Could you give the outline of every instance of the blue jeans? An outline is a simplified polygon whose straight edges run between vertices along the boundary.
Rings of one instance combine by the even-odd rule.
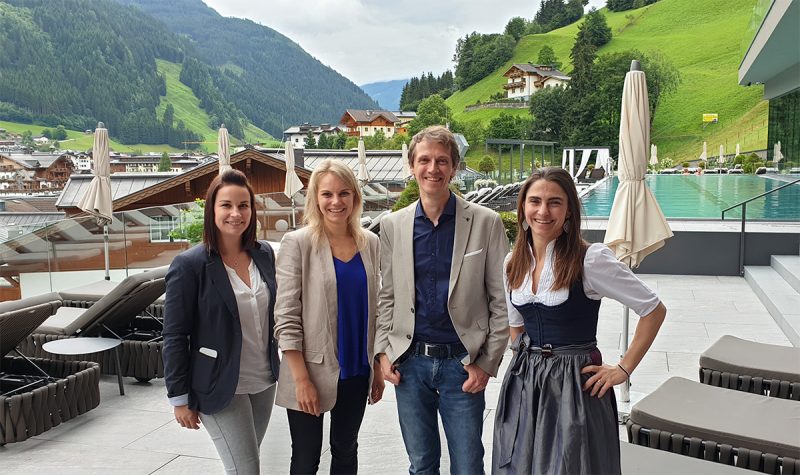
[[[441,416],[447,441],[452,474],[483,474],[483,461],[484,449],[481,439],[485,401],[484,392],[473,394],[463,392],[462,387],[468,376],[460,360],[467,355],[463,354],[450,358],[433,358],[420,355],[411,355],[398,366],[401,380],[395,391],[402,434],[410,462],[409,474],[439,474],[441,449],[438,425],[437,410]]]

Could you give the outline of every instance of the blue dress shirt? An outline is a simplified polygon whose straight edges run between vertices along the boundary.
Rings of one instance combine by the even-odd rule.
[[[420,200],[416,209],[413,233],[415,284],[415,325],[414,340],[430,343],[447,344],[459,343],[460,341],[451,320],[448,309],[448,295],[455,231],[455,212],[456,200],[451,191],[450,197],[436,226],[426,216]]]

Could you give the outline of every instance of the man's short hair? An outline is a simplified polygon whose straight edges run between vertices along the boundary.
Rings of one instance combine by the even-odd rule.
[[[460,161],[460,157],[459,148],[455,138],[452,132],[446,128],[440,125],[433,125],[422,130],[412,137],[408,154],[409,166],[413,168],[416,146],[423,141],[429,141],[441,144],[449,149],[452,162],[454,169],[458,168]]]

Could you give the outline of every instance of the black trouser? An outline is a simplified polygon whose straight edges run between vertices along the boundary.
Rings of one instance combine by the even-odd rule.
[[[358,434],[365,410],[368,392],[368,377],[354,377],[338,381],[336,405],[330,410],[331,417],[330,431],[331,459],[330,473],[338,475],[356,474],[358,467],[357,449],[358,445]],[[287,409],[289,426],[292,442],[290,473],[302,475],[315,474],[318,470],[322,448],[323,414],[317,417],[303,412]]]

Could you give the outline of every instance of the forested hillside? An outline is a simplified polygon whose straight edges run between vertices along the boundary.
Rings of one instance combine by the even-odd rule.
[[[356,85],[308,54],[300,46],[276,31],[248,20],[224,17],[198,0],[116,0],[123,4],[134,5],[165,24],[174,32],[190,39],[194,53],[203,63],[213,66],[208,72],[215,86],[226,101],[234,103],[254,124],[278,137],[288,125],[304,122],[321,123],[336,123],[346,108],[364,109],[377,108],[377,104]],[[202,101],[202,95],[193,87]]]

